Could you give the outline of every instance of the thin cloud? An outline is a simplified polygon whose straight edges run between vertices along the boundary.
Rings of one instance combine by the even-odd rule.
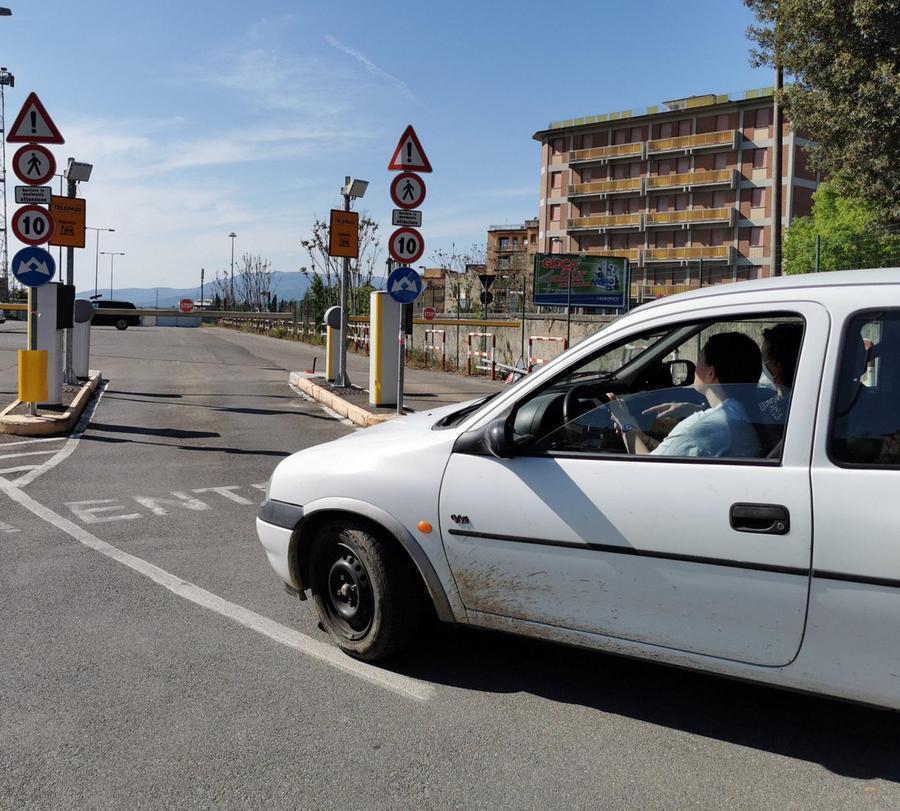
[[[350,56],[365,67],[369,73],[387,81],[403,94],[420,105],[420,100],[415,96],[407,84],[397,77],[389,73],[373,63],[361,52],[341,42],[331,35],[327,35],[323,38],[332,47]]]

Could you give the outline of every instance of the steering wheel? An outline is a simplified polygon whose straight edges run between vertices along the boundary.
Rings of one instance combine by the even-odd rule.
[[[596,384],[586,383],[578,383],[571,387],[565,395],[562,406],[563,425],[565,425],[585,411],[583,411],[578,414],[575,413],[575,403],[578,398],[577,393],[581,390],[596,390]],[[609,397],[602,393],[595,392],[590,397],[600,399],[601,403],[605,403],[609,401]]]

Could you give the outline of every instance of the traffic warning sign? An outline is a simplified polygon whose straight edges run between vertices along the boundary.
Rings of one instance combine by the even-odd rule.
[[[61,144],[65,142],[63,137],[36,93],[32,92],[26,99],[7,136],[7,142],[14,143],[44,143]]]
[[[432,172],[432,166],[412,126],[409,125],[401,137],[388,167],[392,171],[398,171],[407,170],[421,172]]]

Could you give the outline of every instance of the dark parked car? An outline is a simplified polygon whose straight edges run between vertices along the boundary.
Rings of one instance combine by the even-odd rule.
[[[114,326],[120,330],[125,330],[129,326],[140,326],[140,317],[137,315],[130,315],[126,316],[122,315],[106,314],[101,311],[105,309],[128,309],[132,310],[136,309],[134,304],[126,301],[104,300],[99,300],[94,302],[94,306],[96,311],[91,322],[93,326]]]

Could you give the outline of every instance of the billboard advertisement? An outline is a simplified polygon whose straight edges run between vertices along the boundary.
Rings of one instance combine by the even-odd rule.
[[[569,285],[571,279],[571,306],[576,307],[596,307],[628,309],[629,281],[628,260],[622,257],[610,257],[581,254],[536,254],[534,270],[534,304],[544,306],[566,306],[569,299]]]

